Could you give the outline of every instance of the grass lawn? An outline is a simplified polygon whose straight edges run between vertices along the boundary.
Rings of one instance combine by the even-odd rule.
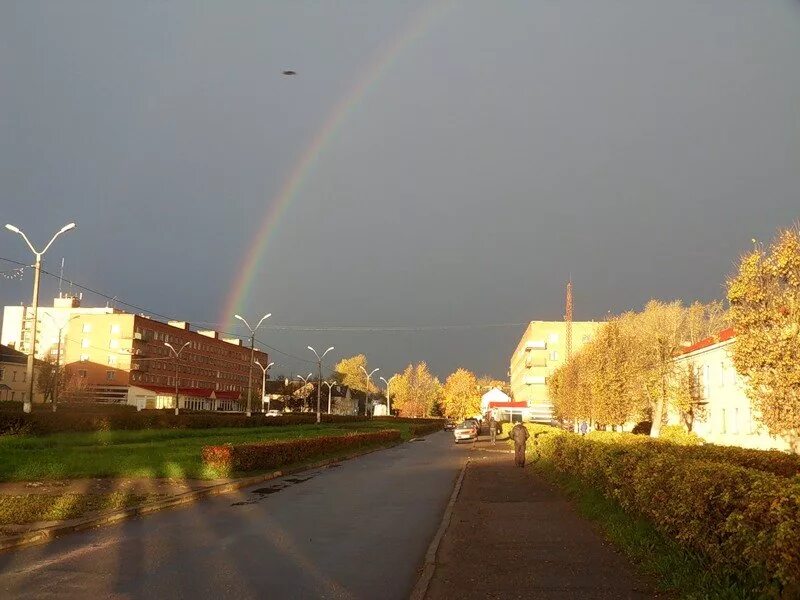
[[[297,425],[283,427],[200,429],[169,429],[130,431],[112,431],[58,434],[43,436],[0,436],[0,481],[21,481],[92,477],[123,477],[212,479],[216,477],[201,462],[202,446],[227,443],[242,443],[326,435],[343,435],[349,432],[383,429],[399,429],[404,440],[410,437],[410,424],[404,423],[374,422],[346,424]]]

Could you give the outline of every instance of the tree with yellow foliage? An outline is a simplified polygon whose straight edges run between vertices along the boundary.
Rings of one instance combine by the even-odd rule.
[[[334,378],[338,383],[359,391],[365,391],[367,385],[366,378],[362,368],[369,372],[366,356],[362,353],[351,357],[342,359],[334,368]],[[375,393],[379,390],[371,380],[369,393]]]
[[[402,374],[398,375],[392,382],[392,406],[399,412],[400,416],[413,417],[428,417],[435,413],[442,398],[442,387],[440,381],[429,371],[425,362],[421,362],[416,365],[409,364]]]
[[[479,414],[481,409],[481,397],[480,390],[476,376],[471,372],[460,367],[446,379],[443,391],[443,410],[446,417],[459,421],[468,416]]]
[[[728,296],[731,306],[731,319],[736,335],[732,350],[732,359],[737,371],[746,378],[748,394],[760,412],[761,419],[771,434],[785,436],[796,450],[800,450],[800,228],[794,227],[780,232],[768,249],[759,244],[741,258],[737,273],[728,280]]]

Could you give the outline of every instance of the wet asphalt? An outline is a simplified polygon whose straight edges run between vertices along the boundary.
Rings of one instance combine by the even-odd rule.
[[[406,599],[415,583],[426,550],[437,529],[459,471],[468,455],[453,444],[450,432],[442,432],[325,468],[282,478],[222,496],[91,531],[70,535],[47,544],[0,553],[0,598],[221,598],[294,598]]]

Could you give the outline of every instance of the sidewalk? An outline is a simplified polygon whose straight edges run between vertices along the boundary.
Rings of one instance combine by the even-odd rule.
[[[436,568],[426,596],[430,600],[457,598],[537,598],[549,599],[652,598],[656,596],[648,582],[634,574],[632,567],[581,517],[559,493],[528,470],[514,467],[512,453],[502,451],[506,443],[487,447],[480,443],[474,450],[447,530],[438,550]]]

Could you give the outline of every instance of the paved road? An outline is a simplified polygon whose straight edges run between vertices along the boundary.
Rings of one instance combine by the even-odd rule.
[[[238,600],[249,598],[407,598],[414,584],[428,544],[435,534],[458,473],[468,454],[454,448],[451,433],[440,432],[417,442],[411,442],[327,468],[277,480],[241,491],[116,525],[66,537],[45,545],[0,554],[0,598],[234,598]]]

